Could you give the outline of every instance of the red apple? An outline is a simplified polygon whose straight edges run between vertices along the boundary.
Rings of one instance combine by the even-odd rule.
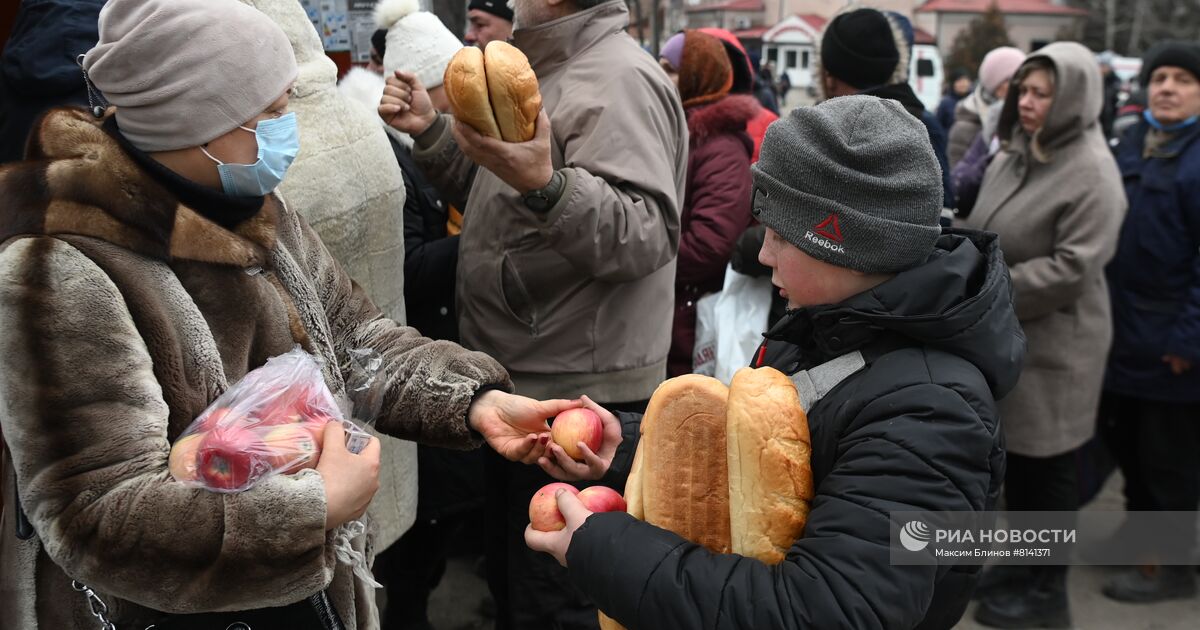
[[[590,486],[579,493],[580,500],[590,512],[624,512],[627,508],[627,504],[621,494],[610,488],[603,486]]]
[[[566,524],[565,520],[558,508],[555,496],[556,490],[563,489],[577,495],[581,492],[569,484],[561,483],[550,483],[537,491],[532,498],[529,507],[529,515],[532,528],[538,531],[557,531],[563,529]]]
[[[578,442],[584,442],[595,454],[600,447],[603,439],[603,426],[600,417],[593,411],[583,408],[575,408],[560,413],[554,420],[551,426],[551,438],[573,459],[580,462],[584,459],[582,450],[578,446]]]
[[[219,426],[239,423],[237,422],[245,416],[236,413],[231,409],[227,407],[219,407],[214,409],[210,412],[202,415],[197,419],[195,429],[198,432],[208,432]]]
[[[295,472],[302,469],[315,467],[320,455],[320,451],[311,431],[301,424],[287,424],[268,428],[263,436],[263,441],[266,448],[267,462],[275,471],[283,474]]]
[[[200,477],[210,489],[231,491],[242,490],[270,470],[266,457],[265,445],[258,435],[250,429],[238,426],[218,426],[206,435],[198,449]]]
[[[315,415],[305,419],[299,424],[311,433],[317,445],[318,453],[323,448],[323,444],[325,425],[330,422],[339,421],[326,415]]]
[[[169,470],[175,480],[182,481],[194,481],[198,479],[198,448],[206,433],[193,433],[178,439],[171,447],[169,458]]]

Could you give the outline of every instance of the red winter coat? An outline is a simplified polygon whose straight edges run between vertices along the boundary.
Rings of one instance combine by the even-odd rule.
[[[675,307],[668,367],[670,376],[691,373],[696,321],[695,301],[707,293],[722,290],[725,270],[738,237],[752,222],[751,208],[752,184],[750,160],[755,145],[746,132],[746,124],[762,109],[752,96],[737,95],[726,97],[714,103],[687,109],[690,147],[685,199],[682,214],[675,288]]]
[[[757,115],[748,122],[747,127],[747,132],[754,143],[753,153],[751,157],[751,163],[756,163],[759,159],[759,155],[768,126],[780,118],[776,114],[760,105]]]

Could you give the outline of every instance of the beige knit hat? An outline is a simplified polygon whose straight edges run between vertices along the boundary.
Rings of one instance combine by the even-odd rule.
[[[387,31],[383,65],[386,73],[390,74],[397,69],[414,74],[428,90],[442,85],[444,72],[451,59],[463,46],[462,41],[447,29],[437,16],[429,12],[421,11],[419,0],[380,0],[375,9],[376,26]]]
[[[294,83],[299,73],[290,42],[284,32],[266,15],[235,0],[109,0],[99,15],[99,43],[84,56],[83,67],[98,90],[117,110],[117,122],[123,134],[136,146],[145,151],[164,151],[203,145],[260,114]]]

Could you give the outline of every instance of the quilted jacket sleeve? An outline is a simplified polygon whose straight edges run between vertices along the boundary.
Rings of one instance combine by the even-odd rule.
[[[947,567],[892,565],[889,512],[897,510],[981,510],[990,475],[989,456],[995,437],[964,397],[946,386],[928,384],[911,386],[878,396],[858,412],[839,439],[832,468],[819,485],[803,538],[794,543],[785,561],[776,567],[736,555],[716,555],[671,533],[620,513],[593,514],[575,534],[567,558],[570,579],[608,614],[631,630],[738,629],[855,629],[912,628],[924,618],[932,600],[935,582]]]

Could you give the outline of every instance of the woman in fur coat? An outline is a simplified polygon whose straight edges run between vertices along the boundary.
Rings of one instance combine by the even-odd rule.
[[[370,561],[373,535],[350,537],[343,525],[363,515],[380,483],[378,442],[355,456],[343,447],[340,425],[327,429],[317,469],[269,477],[241,494],[216,494],[173,481],[167,467],[170,445],[211,402],[249,371],[298,345],[323,360],[323,377],[334,394],[344,393],[347,351],[365,347],[379,352],[389,378],[377,429],[424,443],[469,449],[484,441],[510,459],[532,462],[544,451],[546,419],[578,402],[540,402],[511,395],[508,375],[493,359],[447,342],[434,342],[385,318],[306,224],[274,191],[299,148],[294,115],[286,110],[298,69],[288,39],[269,18],[234,0],[109,0],[99,19],[99,41],[81,65],[110,108],[52,110],[34,126],[26,161],[0,168],[0,358],[0,426],[6,447],[0,466],[3,509],[0,525],[0,628],[98,628],[95,601],[72,588],[75,579],[104,604],[105,617],[119,628],[224,628],[240,621],[254,628],[378,628],[373,591],[346,560],[347,545]]]

